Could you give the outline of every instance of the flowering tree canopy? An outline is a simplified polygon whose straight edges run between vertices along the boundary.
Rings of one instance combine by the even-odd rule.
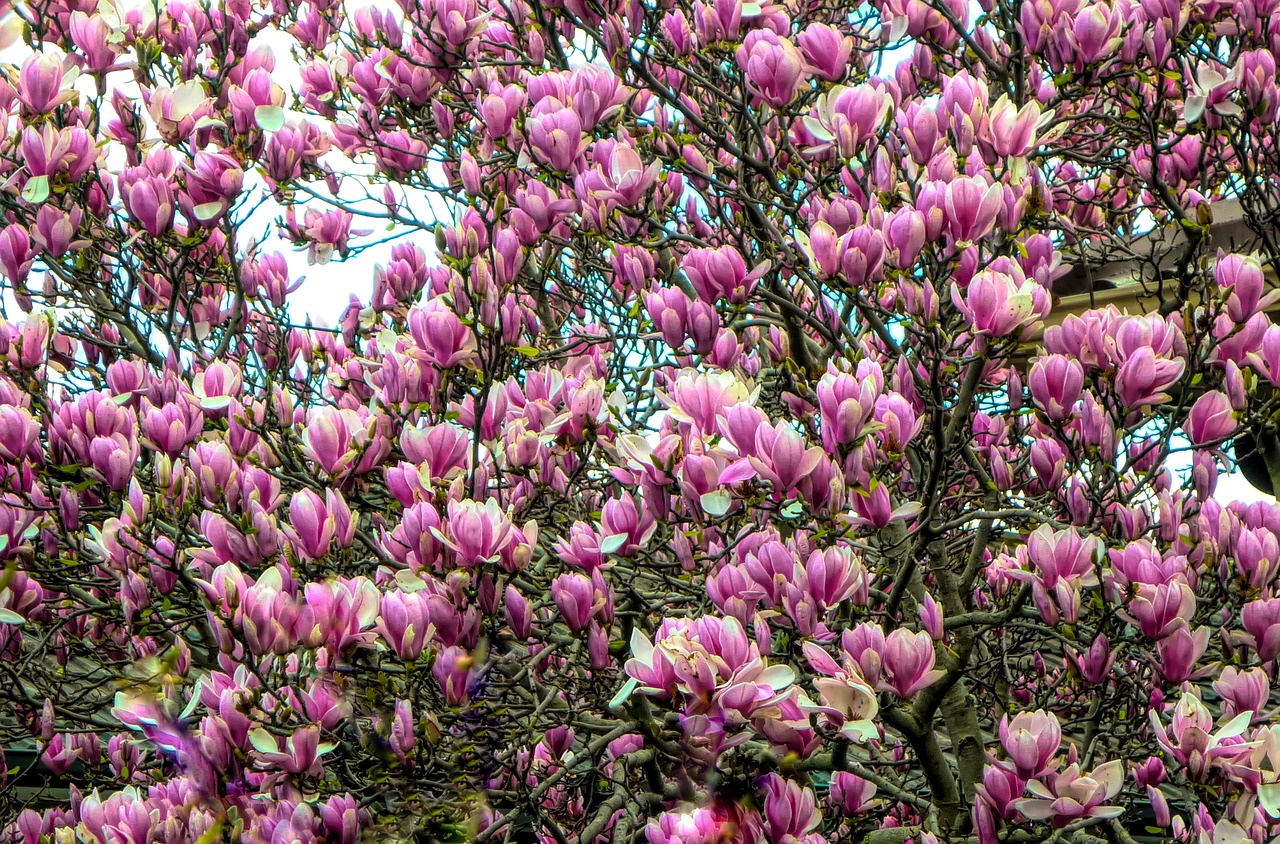
[[[877,842],[1257,842],[1280,835],[1280,730],[1273,693],[1280,650],[1280,508],[1215,501],[1218,474],[1252,454],[1280,490],[1280,337],[1267,280],[1280,265],[1280,5],[1274,0],[780,0],[410,0],[388,3],[28,0],[5,12],[0,38],[25,57],[0,82],[0,259],[8,310],[0,331],[0,767],[0,834],[6,842],[646,842],[650,844]],[[253,216],[274,205],[281,234],[336,280],[343,260],[363,251],[382,262],[332,330],[306,321],[307,293]],[[1126,261],[1155,304],[1149,314],[1093,307],[1044,328],[1055,303],[1105,262]],[[1227,243],[1214,222],[1228,206],[1244,221]]]

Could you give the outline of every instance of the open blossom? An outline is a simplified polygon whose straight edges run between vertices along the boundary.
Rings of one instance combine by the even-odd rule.
[[[733,804],[704,807],[689,807],[665,812],[650,820],[645,830],[645,841],[649,844],[720,844],[726,840],[726,836],[759,834],[759,819],[753,815],[746,815]],[[744,838],[739,840],[755,840]]]
[[[1161,639],[1172,634],[1179,627],[1190,623],[1196,608],[1195,593],[1184,580],[1175,580],[1157,584],[1137,583],[1136,593],[1128,603],[1128,611],[1142,633],[1151,639]]]
[[[986,271],[974,277],[963,293],[957,284],[952,286],[952,302],[965,315],[976,332],[996,338],[1018,334],[1048,313],[1050,304],[1047,292],[1038,284],[1022,277],[1020,272],[1010,274],[1002,272]]]
[[[154,88],[144,88],[144,96],[149,114],[155,122],[162,137],[173,143],[190,137],[198,120],[212,112],[212,107],[205,89],[199,80],[192,79],[170,88],[162,86]]]
[[[286,213],[285,233],[293,242],[308,245],[308,264],[327,264],[335,254],[345,257],[349,250],[350,237],[370,233],[363,229],[352,229],[353,215],[349,212],[338,209],[323,212],[312,208],[306,209],[303,226],[298,225],[291,206]]]
[[[814,670],[823,676],[814,680],[822,705],[811,709],[830,721],[834,727],[851,740],[860,741],[877,737],[878,731],[873,721],[879,710],[878,702],[873,688],[861,674],[859,667],[847,655],[844,666],[839,665],[824,651],[811,642],[803,646],[805,656]]]
[[[803,437],[792,427],[781,421],[774,427],[762,426],[756,430],[755,443],[755,454],[747,459],[760,476],[769,480],[777,491],[785,493],[793,489],[816,469],[825,456],[822,450],[816,446],[806,448]]]
[[[1048,820],[1058,827],[1083,818],[1118,818],[1124,811],[1123,807],[1104,805],[1119,793],[1124,781],[1124,761],[1116,759],[1100,765],[1085,775],[1076,763],[1049,778],[1047,783],[1033,779],[1028,784],[1028,791],[1034,796],[1016,801],[1017,809],[1029,819]]]
[[[661,166],[656,160],[647,166],[633,147],[619,143],[614,145],[607,173],[607,182],[612,190],[612,197],[622,205],[629,207],[637,205],[648,193],[656,182]]]
[[[750,642],[740,622],[732,618],[703,617],[695,621],[668,619],[661,625],[656,640],[652,642],[637,630],[631,640],[632,658],[624,665],[631,682],[624,689],[624,696],[632,689],[654,697],[666,698],[679,694],[685,696],[689,713],[696,714],[725,709],[726,704],[748,717],[756,710],[778,704],[795,679],[794,671],[786,665],[767,666],[756,645]]]
[[[1174,708],[1167,727],[1159,714],[1153,711],[1150,717],[1152,729],[1161,748],[1168,757],[1182,767],[1189,779],[1198,782],[1204,781],[1212,769],[1235,764],[1248,757],[1256,746],[1240,738],[1248,728],[1252,712],[1241,713],[1216,729],[1212,715],[1194,691],[1184,691]]]
[[[59,130],[49,123],[41,129],[29,126],[22,131],[21,147],[27,171],[33,178],[28,182],[24,193],[33,199],[49,193],[51,180],[61,175],[71,182],[77,182],[86,175],[98,160],[99,152],[94,145],[91,136],[83,128],[75,127]]]
[[[200,152],[194,157],[192,165],[186,168],[185,193],[179,197],[185,215],[194,222],[209,227],[215,226],[243,188],[244,172],[233,158],[225,154]]]
[[[1231,77],[1209,63],[1203,63],[1196,70],[1191,94],[1186,98],[1184,117],[1188,124],[1194,124],[1201,120],[1207,111],[1217,115],[1231,115],[1239,113],[1239,106],[1230,98],[1235,82]]]
[[[1028,557],[1036,568],[1039,581],[1048,589],[1054,588],[1060,580],[1075,580],[1082,586],[1094,586],[1098,581],[1094,566],[1101,555],[1102,547],[1097,539],[1081,535],[1078,531],[1071,529],[1056,531],[1047,525],[1041,525],[1027,541]]]
[[[336,745],[332,743],[320,743],[320,727],[313,725],[302,728],[285,739],[283,750],[277,738],[260,728],[251,732],[250,737],[257,759],[269,766],[275,766],[286,773],[315,775],[321,771],[321,757],[335,749]]]
[[[882,88],[868,84],[855,87],[837,86],[820,98],[811,116],[804,118],[803,126],[811,141],[806,151],[815,155],[834,150],[843,158],[852,158],[859,148],[871,141],[884,123],[893,104],[890,94]]]

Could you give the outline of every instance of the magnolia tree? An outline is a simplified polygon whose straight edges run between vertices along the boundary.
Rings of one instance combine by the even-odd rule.
[[[1275,456],[1280,347],[1266,276],[1280,264],[1279,5],[1273,0],[880,0],[859,6],[826,0],[426,0],[360,8],[331,0],[115,6],[106,0],[30,0],[7,12],[2,34],[20,60],[0,85],[0,263],[9,311],[0,334],[0,818],[9,842],[787,842],[1254,842],[1280,834],[1280,733],[1272,690],[1280,654],[1280,508],[1219,503],[1212,493],[1244,442]],[[346,284],[340,261],[368,249],[382,261],[333,329],[310,325],[287,260],[250,219],[264,207],[329,284]],[[1159,306],[1149,314],[1090,309],[1042,330],[1070,271],[1126,259]],[[1226,200],[1244,216],[1244,235],[1221,248],[1213,219]]]

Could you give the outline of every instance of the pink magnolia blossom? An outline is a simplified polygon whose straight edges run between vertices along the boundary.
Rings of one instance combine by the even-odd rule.
[[[1040,780],[1030,780],[1028,790],[1034,796],[1016,801],[1017,808],[1024,815],[1032,819],[1049,820],[1056,826],[1060,827],[1082,818],[1109,818],[1123,815],[1123,807],[1104,805],[1119,793],[1124,778],[1123,761],[1113,760],[1097,767],[1087,774],[1081,772],[1078,765],[1074,764],[1054,775],[1045,783]]]
[[[952,302],[966,317],[976,332],[996,338],[1011,335],[1016,336],[1048,312],[1050,303],[1046,291],[1036,283],[1016,275],[988,271],[975,276],[963,293],[957,285],[952,286]]]

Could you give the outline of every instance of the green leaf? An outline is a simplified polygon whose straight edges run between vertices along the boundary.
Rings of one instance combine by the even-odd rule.
[[[638,687],[638,681],[634,678],[629,678],[627,682],[609,702],[608,707],[611,710],[621,707],[631,696]]]
[[[615,552],[626,544],[628,537],[626,534],[614,534],[604,538],[600,543],[600,551],[606,554],[610,554]]]
[[[700,496],[700,503],[704,511],[710,516],[722,516],[727,513],[732,503],[732,498],[729,492],[723,489],[719,489]]]
[[[41,204],[48,198],[50,191],[49,180],[47,176],[38,176],[28,180],[21,193],[22,198],[27,202],[33,204]]]
[[[194,214],[197,220],[203,222],[208,221],[218,216],[223,210],[223,206],[221,202],[212,202],[199,205],[194,208]]]
[[[1280,783],[1267,783],[1259,786],[1257,790],[1259,801],[1266,813],[1273,818],[1280,818]]]
[[[0,624],[4,624],[18,626],[25,624],[25,618],[17,613],[7,609],[0,608]]]
[[[283,107],[271,105],[263,105],[255,108],[255,121],[262,130],[275,133],[285,127],[285,113]]]
[[[279,752],[279,746],[275,738],[266,730],[262,728],[256,728],[250,732],[249,736],[252,746],[261,753],[275,753]]]

